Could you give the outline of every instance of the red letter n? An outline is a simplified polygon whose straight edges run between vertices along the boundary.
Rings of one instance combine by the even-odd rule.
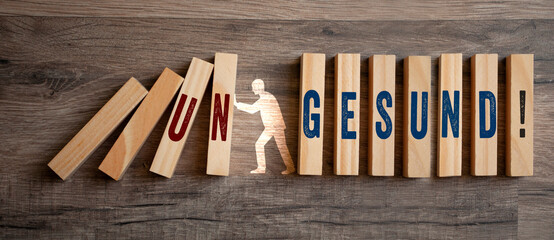
[[[176,132],[176,128],[182,112],[185,103],[187,99],[187,94],[182,94],[180,98],[176,109],[170,126],[168,132],[169,138],[174,141],[178,141],[182,139],[185,134],[190,120],[196,104],[197,100],[196,98],[192,97],[184,119],[180,128],[179,132]]]
[[[216,92],[214,100],[214,109],[213,118],[212,133],[211,140],[216,140],[217,136],[217,126],[219,121],[220,125],[221,131],[221,137],[222,141],[226,141],[227,127],[228,116],[229,108],[229,102],[230,96],[229,94],[225,94],[225,102],[224,113],[222,113],[221,106],[221,101],[220,94]]]

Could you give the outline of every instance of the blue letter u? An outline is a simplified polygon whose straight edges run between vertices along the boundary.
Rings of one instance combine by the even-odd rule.
[[[421,127],[421,131],[417,131],[417,92],[412,92],[411,95],[411,130],[412,134],[415,139],[423,139],[426,135],[427,131],[428,119],[427,121],[428,96],[428,92],[422,92],[422,113],[421,121],[422,119]]]

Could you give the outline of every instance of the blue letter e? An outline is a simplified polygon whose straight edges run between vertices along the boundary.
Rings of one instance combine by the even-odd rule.
[[[356,132],[354,131],[348,131],[348,119],[350,118],[354,118],[354,112],[352,111],[348,111],[348,100],[356,100],[356,92],[342,92],[342,101],[341,128],[341,133],[342,139],[356,139]]]

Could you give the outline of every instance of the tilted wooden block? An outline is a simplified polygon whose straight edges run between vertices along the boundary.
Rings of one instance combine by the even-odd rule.
[[[134,114],[112,147],[99,167],[99,169],[114,179],[119,181],[145,141],[164,112],[183,81],[183,78],[169,69],[167,67],[162,73]]]
[[[394,144],[395,138],[394,134],[395,128],[395,78],[395,73],[396,55],[375,55],[369,58],[369,135],[368,164],[368,174],[374,176],[394,176]]]
[[[429,56],[410,56],[404,59],[404,118],[403,151],[403,175],[406,177],[430,177],[430,145],[429,122],[429,106],[431,75],[431,64]]]
[[[228,176],[229,172],[232,132],[234,107],[235,89],[237,70],[237,61],[238,57],[236,54],[216,53],[214,63],[214,70],[212,94],[208,152],[207,159],[207,169],[206,174],[211,175]]]
[[[148,92],[135,78],[131,78],[116,93],[94,116],[48,164],[48,165],[58,176],[64,180],[70,177],[85,161],[95,150],[114,130],[125,118],[140,102],[144,98]]]
[[[301,60],[300,99],[299,104],[300,114],[298,153],[298,171],[300,175],[322,175],[323,155],[323,130],[324,126],[323,122],[324,110],[325,76],[325,54],[303,53]]]
[[[334,144],[335,172],[336,175],[359,175],[359,140],[360,100],[360,54],[338,54],[335,58],[335,112],[334,116],[335,120]]]
[[[438,116],[437,159],[437,175],[440,177],[461,176],[462,160],[462,111],[461,107],[463,106],[462,101],[462,53],[454,54],[441,54],[439,66],[438,103]]]
[[[187,138],[194,120],[213,69],[213,64],[204,61],[197,58],[193,58],[189,68],[175,105],[163,135],[151,166],[150,171],[171,179],[177,163],[180,157]]]
[[[507,86],[506,125],[506,174],[509,176],[533,176],[533,77],[533,68],[534,54],[513,54],[507,57],[506,77]]]
[[[497,175],[497,120],[498,68],[498,54],[476,54],[471,59],[471,119],[471,174],[475,176],[492,176]]]

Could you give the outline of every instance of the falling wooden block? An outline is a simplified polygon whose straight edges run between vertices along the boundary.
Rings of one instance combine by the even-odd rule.
[[[369,58],[369,135],[368,164],[368,174],[374,176],[394,176],[394,143],[395,139],[394,132],[395,126],[394,122],[395,116],[395,73],[396,55],[375,55]]]
[[[335,109],[334,156],[335,160],[334,164],[336,175],[359,175],[359,139],[360,99],[360,54],[338,54],[335,59]]]
[[[237,71],[237,54],[215,53],[213,84],[211,106],[211,111],[209,137],[208,153],[207,158],[207,169],[206,173],[210,175],[229,176],[229,171],[232,133],[234,104],[233,100],[235,97],[235,87]]]
[[[59,177],[65,180],[71,176],[97,148],[114,130],[125,118],[140,102],[144,98],[148,92],[135,78],[131,78],[116,93],[71,140],[53,159],[48,165]]]
[[[497,109],[498,75],[498,54],[476,54],[471,59],[471,118],[471,174],[475,176],[493,176],[497,174]]]
[[[509,176],[533,176],[533,69],[534,54],[511,54],[507,59],[506,76],[507,88],[506,123],[506,174]]]
[[[439,98],[438,105],[438,121],[437,154],[437,175],[440,177],[461,176],[462,160],[462,136],[461,132],[462,126],[462,79],[462,53],[454,54],[441,54],[439,66],[439,75],[438,94]]]
[[[177,163],[180,157],[187,138],[194,120],[213,69],[213,64],[204,61],[194,57],[189,68],[175,105],[163,135],[151,166],[150,171],[171,179]]]
[[[323,155],[323,130],[324,126],[323,122],[324,108],[325,76],[325,54],[303,53],[301,61],[300,98],[300,121],[299,128],[298,161],[299,166],[298,171],[300,175],[322,175]]]
[[[119,181],[145,141],[164,112],[183,81],[183,78],[169,69],[167,67],[162,73],[134,114],[112,147],[99,167],[99,169],[114,179]]]
[[[431,64],[429,56],[410,56],[404,59],[404,118],[403,161],[403,175],[406,177],[430,177],[430,145],[429,122],[429,106],[431,75]]]

